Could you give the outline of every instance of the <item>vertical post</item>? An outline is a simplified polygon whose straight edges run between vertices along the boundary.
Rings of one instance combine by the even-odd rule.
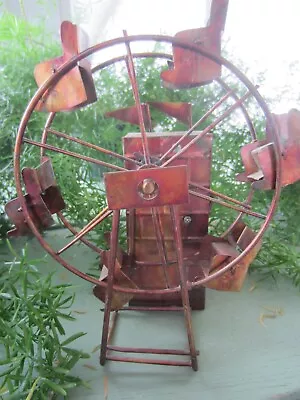
[[[135,217],[135,209],[131,209],[128,211],[127,218],[127,230],[128,234],[127,245],[127,251],[129,258],[129,260],[130,266],[133,262],[134,256],[135,236],[135,222],[136,224]]]
[[[158,213],[157,208],[151,208],[152,218],[157,244],[158,251],[161,259],[162,268],[164,276],[166,287],[169,288],[168,274],[167,269],[168,264],[167,255],[167,250],[166,252],[164,237],[162,229],[160,225],[160,218]]]
[[[105,300],[105,305],[103,321],[102,338],[101,345],[100,364],[104,365],[106,360],[108,339],[111,307],[113,290],[114,277],[114,273],[116,260],[118,240],[119,227],[120,215],[120,210],[114,210],[112,220],[112,228],[110,242],[110,246],[108,267],[107,286]]]
[[[198,365],[197,354],[193,332],[192,325],[191,310],[189,300],[189,295],[187,285],[187,278],[184,267],[183,262],[183,251],[181,233],[179,212],[178,211],[178,206],[171,206],[170,210],[173,224],[174,233],[175,247],[177,255],[178,265],[178,269],[180,281],[182,302],[185,321],[186,326],[189,345],[191,358],[191,364],[194,371],[198,371]]]

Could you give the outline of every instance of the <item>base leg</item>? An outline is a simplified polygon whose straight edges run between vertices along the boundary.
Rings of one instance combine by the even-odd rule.
[[[190,351],[192,367],[194,371],[198,371],[198,365],[197,354],[193,332],[192,325],[191,310],[189,300],[189,295],[187,285],[187,279],[183,263],[183,252],[181,236],[180,231],[180,219],[178,209],[175,205],[171,209],[171,214],[173,223],[174,231],[175,246],[177,254],[178,266],[179,277],[180,281],[182,301],[185,321]]]
[[[100,364],[104,365],[106,360],[108,339],[109,331],[109,325],[112,299],[114,278],[114,273],[116,260],[118,240],[120,213],[119,209],[114,211],[113,210],[112,226],[109,257],[108,267],[107,286],[105,300],[105,305],[103,322],[102,337],[101,343]]]

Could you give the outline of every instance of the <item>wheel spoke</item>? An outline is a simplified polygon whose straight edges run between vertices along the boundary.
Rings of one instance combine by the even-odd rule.
[[[239,205],[248,209],[251,209],[251,205],[245,203],[237,200],[222,193],[220,193],[208,188],[196,183],[192,182],[191,181],[189,185],[196,188],[206,192],[214,196],[216,196],[222,199],[233,203]]]
[[[64,226],[68,229],[75,235],[76,235],[79,233],[67,220],[60,211],[56,214],[59,219],[60,219]],[[83,242],[83,243],[89,247],[94,251],[101,255],[103,252],[103,250],[99,248],[92,243],[88,240],[83,237],[79,239]]]
[[[55,135],[55,136],[63,138],[67,140],[72,141],[89,148],[96,150],[100,152],[120,159],[124,161],[126,161],[137,164],[138,165],[142,165],[142,163],[138,161],[125,156],[119,154],[113,151],[106,149],[94,144],[87,142],[75,137],[73,137],[62,132],[52,129],[47,129],[47,131]]]
[[[56,254],[59,255],[68,249],[73,245],[80,240],[81,240],[81,238],[92,230],[105,219],[110,215],[112,214],[112,211],[107,208],[104,209],[79,232],[78,233],[74,239],[58,251],[57,250]]]
[[[243,114],[247,124],[253,141],[257,139],[256,132],[254,126],[248,113],[244,105],[242,104],[241,103],[240,108]],[[228,92],[230,89],[230,87],[221,78],[217,78],[216,80],[224,90]],[[233,91],[231,97],[235,100],[237,101],[239,99],[237,94]]]
[[[243,213],[252,216],[256,217],[260,219],[266,219],[266,216],[262,214],[250,210],[244,207],[241,207],[233,205],[219,199],[209,196],[196,192],[192,190],[189,190],[189,193],[192,195],[203,199],[226,207]]]
[[[205,122],[208,117],[227,99],[234,93],[231,90],[227,93],[209,110],[190,128],[189,129],[179,140],[170,147],[167,152],[162,155],[159,161],[161,162],[178,146],[179,146],[182,141],[188,136],[199,126],[204,122]]]
[[[238,107],[253,93],[249,92],[248,92],[237,101],[219,117],[212,123],[206,128],[202,131],[196,136],[185,146],[175,154],[161,165],[164,167],[168,165],[173,161],[176,159],[186,151],[195,143],[198,141],[207,134],[221,122],[227,117]]]
[[[125,171],[128,169],[118,166],[90,157],[82,155],[50,145],[37,142],[30,139],[25,138],[24,137],[23,142],[55,152],[59,153],[79,159],[99,165],[107,167],[116,170],[121,171]]]
[[[130,47],[129,42],[124,42],[127,50],[127,55],[125,59],[129,77],[131,84],[134,97],[137,109],[139,120],[141,134],[143,150],[146,165],[150,163],[150,156],[148,142],[146,132],[143,115],[140,99],[137,82],[134,65],[133,58]],[[128,36],[126,31],[124,29],[123,33],[126,38]]]
[[[89,226],[91,226],[109,211],[108,207],[106,207],[97,214],[84,228],[77,234],[80,235],[85,231],[91,227]]]

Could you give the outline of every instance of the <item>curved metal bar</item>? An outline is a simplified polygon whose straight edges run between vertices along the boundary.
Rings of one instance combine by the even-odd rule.
[[[133,53],[132,56],[134,58],[161,58],[171,60],[173,59],[173,55],[166,53],[152,52],[154,53],[148,52],[142,52],[140,53]],[[106,61],[99,64],[91,68],[92,73],[94,73],[116,63],[121,61],[125,61],[126,57],[127,56],[119,56]]]
[[[41,141],[42,144],[47,144],[48,132],[49,129],[56,115],[56,113],[55,112],[51,112],[48,117],[43,130]],[[76,236],[79,233],[67,220],[63,215],[62,212],[58,212],[56,215],[67,229]],[[103,250],[99,248],[92,243],[88,240],[82,237],[80,241],[86,245],[91,249],[101,255],[102,255]],[[41,146],[41,162],[43,161],[42,160],[45,155],[45,148]]]
[[[214,279],[219,277],[236,265],[247,255],[258,242],[267,228],[275,212],[279,199],[281,187],[281,162],[279,141],[278,134],[273,118],[264,100],[255,87],[241,71],[227,60],[208,51],[203,47],[182,41],[175,37],[158,35],[137,35],[113,39],[108,41],[94,46],[84,51],[67,62],[39,88],[29,103],[21,120],[17,135],[14,156],[14,170],[17,192],[24,215],[28,225],[42,246],[53,258],[67,269],[83,279],[100,286],[106,288],[106,283],[98,280],[80,271],[68,263],[61,257],[56,255],[51,247],[44,239],[31,219],[23,193],[21,181],[20,158],[20,152],[23,141],[24,135],[29,119],[39,100],[46,90],[57,83],[62,76],[69,71],[81,60],[100,50],[127,42],[142,41],[153,41],[170,43],[175,46],[191,51],[209,58],[219,64],[223,65],[237,76],[253,95],[261,108],[269,124],[274,143],[275,159],[276,165],[275,190],[267,216],[253,240],[239,256],[228,264],[222,269],[196,282],[188,283],[188,289],[201,286]],[[131,293],[135,295],[177,293],[180,291],[180,287],[171,288],[166,290],[145,290],[129,288],[124,288],[115,284],[112,289],[124,293]]]
[[[41,143],[45,144],[47,140],[48,133],[48,129],[51,125],[54,119],[56,114],[55,112],[51,112],[48,117],[45,124],[42,135],[41,142]],[[41,147],[40,151],[40,155],[42,159],[45,155],[45,148]]]

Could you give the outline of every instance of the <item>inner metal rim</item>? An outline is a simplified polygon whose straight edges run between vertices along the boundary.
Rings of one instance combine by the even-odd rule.
[[[173,56],[167,53],[149,52],[144,52],[140,53],[132,53],[133,58],[156,58],[173,60]],[[100,63],[92,68],[90,69],[93,74],[118,62],[125,61],[126,56],[122,55]],[[253,141],[257,139],[255,129],[246,108],[243,103],[239,107],[244,116],[246,124],[247,124]],[[47,129],[51,126],[56,114],[55,112],[51,112],[44,126],[44,130],[42,136],[41,143],[46,144],[48,135]],[[61,211],[57,215],[65,227],[74,235],[78,233],[75,227],[64,217]],[[243,215],[242,211],[221,235],[220,233],[220,237],[226,237],[241,219]],[[86,238],[83,237],[79,240],[96,252],[102,255],[103,249],[97,247]],[[230,91],[230,88],[221,77],[215,80],[226,92]],[[247,197],[244,202],[250,204],[253,196],[253,189],[250,188]],[[141,165],[138,169],[142,169],[148,167],[157,167],[157,164]],[[238,102],[239,98],[238,95],[233,91],[231,97]],[[45,149],[41,147],[41,160],[45,153]]]

